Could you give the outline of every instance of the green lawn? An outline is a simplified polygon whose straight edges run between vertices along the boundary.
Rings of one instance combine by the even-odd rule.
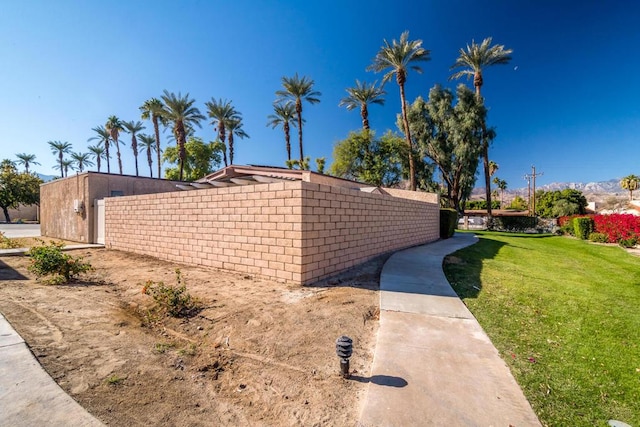
[[[520,235],[502,233],[480,232],[480,242],[456,253],[445,261],[445,272],[450,282],[485,330],[509,367],[543,424],[550,426],[606,426],[609,419],[616,419],[636,427],[640,427],[640,258],[632,256],[619,247],[597,245],[567,237]]]

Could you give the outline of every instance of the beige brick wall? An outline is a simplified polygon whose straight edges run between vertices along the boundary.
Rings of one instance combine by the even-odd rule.
[[[206,266],[236,271],[299,284],[306,284],[331,275],[383,253],[435,240],[438,236],[438,205],[384,195],[369,194],[347,189],[297,181],[292,182],[196,190],[180,192],[105,199],[106,232],[105,241],[108,248],[149,255],[176,262]]]

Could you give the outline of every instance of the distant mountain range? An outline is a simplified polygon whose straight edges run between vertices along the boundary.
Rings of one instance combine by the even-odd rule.
[[[37,176],[45,182],[47,182],[52,180],[56,177],[51,175],[46,175],[38,173],[37,172]]]
[[[536,190],[553,191],[567,189],[573,189],[581,191],[586,196],[625,196],[628,194],[627,190],[622,189],[618,178],[605,181],[583,183],[579,182],[556,182],[540,186],[536,186]],[[505,201],[510,200],[517,195],[526,198],[528,191],[527,187],[505,189],[504,196]],[[483,187],[473,189],[472,195],[471,199],[484,199],[485,191]]]

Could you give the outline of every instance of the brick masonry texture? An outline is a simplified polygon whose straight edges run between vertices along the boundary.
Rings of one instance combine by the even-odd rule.
[[[218,268],[299,284],[308,284],[330,276],[381,254],[437,240],[439,236],[439,209],[436,195],[424,194],[417,198],[414,192],[394,190],[393,195],[364,193],[360,191],[299,181],[175,192],[105,199],[105,242],[107,248],[147,255],[174,262]]]

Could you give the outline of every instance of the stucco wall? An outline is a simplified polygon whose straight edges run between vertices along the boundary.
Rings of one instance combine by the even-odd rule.
[[[114,195],[135,195],[175,191],[177,182],[141,177],[90,172],[86,172],[69,177],[55,180],[42,184],[40,188],[41,210],[41,233],[45,236],[80,242],[94,242],[94,203],[96,199],[100,199]],[[82,202],[84,209],[80,214],[74,212],[74,199]]]
[[[291,182],[222,188],[105,199],[106,232],[105,239],[106,247],[183,263],[201,265],[248,273],[304,285],[331,275],[382,253],[436,240],[439,232],[437,203],[429,203],[299,181]]]
[[[30,221],[38,221],[38,205],[21,205],[15,209],[8,209],[11,221],[23,220]],[[0,214],[0,221],[5,221],[4,215]]]

